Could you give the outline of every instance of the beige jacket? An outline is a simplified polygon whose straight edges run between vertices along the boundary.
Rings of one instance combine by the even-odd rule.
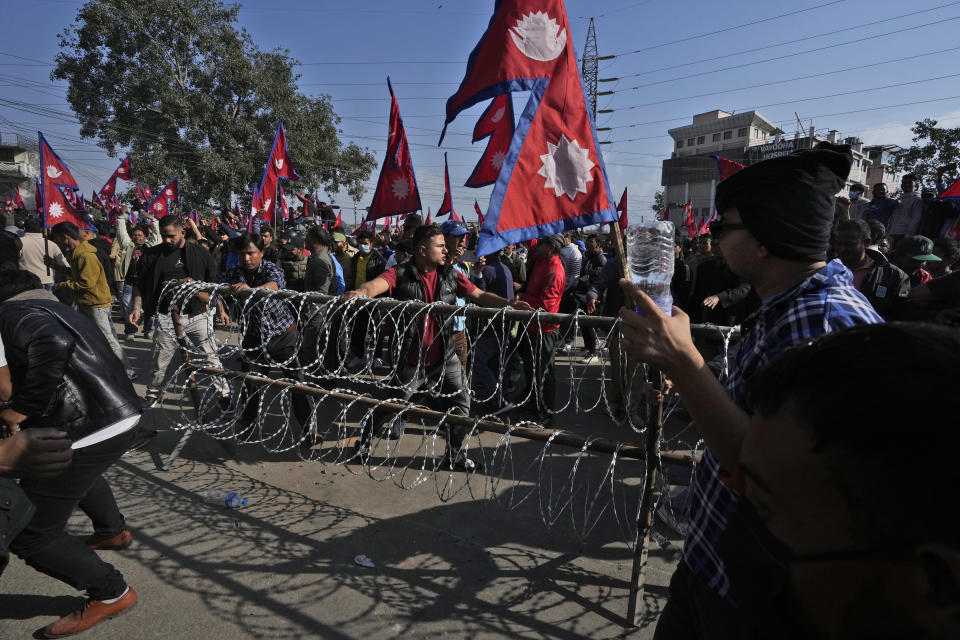
[[[22,250],[19,262],[20,268],[31,272],[38,276],[42,284],[50,284],[54,282],[54,269],[48,270],[44,263],[44,256],[49,255],[53,260],[66,267],[67,263],[58,246],[52,242],[46,242],[41,233],[26,233],[21,238]]]

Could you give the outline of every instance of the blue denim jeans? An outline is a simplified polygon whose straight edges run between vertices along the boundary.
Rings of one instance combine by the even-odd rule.
[[[134,335],[137,331],[137,326],[129,323],[128,318],[133,309],[133,284],[123,283],[121,293],[121,300],[124,317],[125,330],[124,331],[125,335]],[[153,316],[144,317],[144,333],[149,333],[153,331],[154,320]]]

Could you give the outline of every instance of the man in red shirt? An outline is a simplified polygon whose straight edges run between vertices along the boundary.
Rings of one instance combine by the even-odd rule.
[[[470,394],[464,370],[456,354],[451,336],[452,317],[413,311],[399,319],[398,325],[405,328],[400,351],[391,385],[400,389],[390,392],[391,397],[410,398],[416,391],[429,391],[428,404],[440,411],[446,411],[451,402],[456,413],[467,416],[470,409]],[[398,300],[417,300],[427,303],[438,302],[453,305],[460,296],[480,306],[498,308],[509,306],[519,310],[532,310],[531,304],[518,300],[509,301],[493,293],[482,291],[470,282],[461,272],[446,264],[447,248],[442,231],[435,225],[425,225],[417,228],[413,236],[414,258],[385,271],[377,277],[360,285],[358,289],[342,294],[343,301],[363,295],[372,298],[385,293]],[[477,464],[467,457],[464,447],[468,429],[461,426],[450,426],[446,453],[440,466],[468,471],[479,470]],[[369,455],[370,432],[369,423],[364,425],[358,443],[358,450],[362,460]],[[386,412],[374,412],[371,422],[378,431],[387,417]],[[391,439],[399,438],[401,434],[393,433]]]
[[[554,355],[560,336],[559,325],[546,323],[530,323],[519,337],[519,343],[510,364],[510,387],[517,390],[521,368],[524,374],[524,391],[512,394],[519,409],[534,412],[542,424],[549,424],[552,420],[556,394],[556,378],[554,366]],[[536,309],[542,309],[549,313],[558,313],[566,282],[565,272],[559,253],[564,244],[564,238],[560,233],[539,239],[533,250],[535,258],[534,264],[525,292],[517,298]]]

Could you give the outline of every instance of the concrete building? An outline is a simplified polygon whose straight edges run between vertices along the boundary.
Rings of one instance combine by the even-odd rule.
[[[715,188],[719,178],[719,172],[714,155],[746,165],[812,148],[821,141],[851,145],[854,161],[845,189],[855,182],[870,186],[870,172],[873,166],[871,154],[859,138],[851,137],[842,139],[838,130],[830,130],[824,135],[811,126],[805,133],[788,136],[760,113],[755,111],[732,114],[719,109],[694,116],[692,124],[668,130],[675,143],[671,158],[663,161],[661,183],[664,188],[664,201],[671,205],[670,220],[681,229],[684,216],[683,203],[692,201],[693,214],[698,223],[709,217],[714,207]]]
[[[718,171],[716,162],[711,156],[715,154],[745,165],[745,152],[752,147],[765,144],[781,132],[775,125],[756,111],[733,114],[720,110],[715,110],[693,116],[692,124],[671,129],[667,131],[674,141],[674,149],[670,159],[663,161],[661,184],[664,188],[664,201],[671,204],[670,218],[677,227],[681,227],[684,214],[682,204],[692,199],[693,213],[698,222],[711,214]]]
[[[881,182],[885,184],[889,194],[893,194],[900,186],[902,174],[892,168],[892,152],[900,149],[899,145],[873,145],[864,147],[864,151],[870,159],[872,164],[863,183],[867,188],[869,194],[874,185]]]
[[[36,141],[16,133],[0,132],[0,200],[4,201],[9,197],[13,196],[14,187],[18,187],[26,208],[29,212],[35,210],[35,180],[39,175],[39,157]]]

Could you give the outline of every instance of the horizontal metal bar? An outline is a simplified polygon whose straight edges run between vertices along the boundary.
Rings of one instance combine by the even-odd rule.
[[[460,306],[430,303],[431,312],[440,315],[459,315],[471,318],[483,318],[504,317],[508,320],[526,323],[531,321],[546,324],[573,323],[574,314],[549,313],[542,311],[521,311],[509,308],[499,309],[482,307],[475,305]],[[300,298],[308,302],[324,304],[336,299],[338,297],[317,293],[302,293],[288,290],[276,291],[257,289],[249,289],[238,292],[227,285],[210,284],[202,288],[206,291],[216,291],[219,296],[241,298],[252,295],[259,297],[279,299]],[[364,298],[352,298],[352,304],[361,303],[387,309],[402,307],[417,309],[428,305],[418,301],[400,301],[389,298]],[[612,329],[619,319],[615,317],[581,314],[575,314],[577,324],[582,327],[591,327],[599,329]],[[739,327],[728,327],[713,325],[691,325],[691,331],[694,336],[715,336],[730,333],[733,338],[739,337]]]
[[[242,379],[257,384],[289,389],[311,396],[336,398],[343,401],[376,406],[393,411],[403,411],[407,414],[430,419],[439,422],[444,421],[457,425],[476,428],[482,431],[514,435],[525,439],[543,442],[549,441],[555,444],[570,448],[610,454],[616,453],[620,457],[642,460],[646,458],[644,448],[634,445],[624,444],[603,438],[587,440],[569,432],[558,430],[538,429],[510,425],[495,421],[473,419],[455,414],[447,414],[415,405],[381,401],[371,397],[331,391],[322,388],[273,379],[247,373],[187,363],[183,366],[189,370],[214,375],[224,375]],[[680,465],[693,466],[696,457],[691,451],[666,451],[659,454],[662,460]]]

